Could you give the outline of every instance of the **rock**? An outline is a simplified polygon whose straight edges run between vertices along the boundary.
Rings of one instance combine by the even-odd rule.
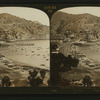
[[[45,66],[45,64],[41,64],[41,66]]]
[[[35,51],[32,51],[33,54]]]
[[[9,67],[14,67],[14,65],[10,63],[6,65]]]

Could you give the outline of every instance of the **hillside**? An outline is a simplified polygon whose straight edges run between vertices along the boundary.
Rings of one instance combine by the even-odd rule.
[[[1,15],[0,13],[0,39],[3,40],[1,39],[6,40],[4,39],[8,40],[12,40],[21,39],[19,40],[24,39],[48,39],[49,37],[49,27],[45,25],[43,25],[40,23],[36,21],[33,22],[29,20],[25,20],[25,19],[14,16],[6,13],[2,13]]]
[[[100,38],[100,17],[95,16],[90,14],[84,13],[86,14],[70,14],[62,12],[59,11],[59,12],[54,13],[53,17],[52,15],[51,24],[51,39],[58,34],[62,34],[62,36],[66,36],[64,37],[72,39],[77,40],[88,41],[95,40],[99,38]]]
[[[100,17],[95,16],[90,14],[84,13],[86,14],[70,14],[62,12],[57,12],[52,16],[51,23],[51,44],[52,44],[56,43],[58,46],[58,52],[62,54],[67,57],[70,55],[74,58],[74,57],[78,59],[79,59],[79,63],[77,67],[71,67],[71,69],[70,70],[66,70],[66,72],[64,72],[60,73],[61,77],[61,84],[66,85],[64,86],[68,87],[68,85],[62,83],[64,83],[69,82],[71,86],[83,86],[83,79],[86,75],[91,77],[92,82],[92,86],[100,86],[100,80],[98,76],[99,76],[100,72]],[[62,59],[60,58],[59,58],[60,60]],[[51,49],[53,49],[52,47]],[[62,41],[63,40],[65,41]]]

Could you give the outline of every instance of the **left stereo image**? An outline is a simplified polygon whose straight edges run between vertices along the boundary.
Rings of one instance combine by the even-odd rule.
[[[0,87],[48,87],[50,83],[50,52],[49,54],[50,49],[50,45],[49,33],[50,35],[49,28],[49,17],[41,10],[35,8],[23,7],[0,7]]]

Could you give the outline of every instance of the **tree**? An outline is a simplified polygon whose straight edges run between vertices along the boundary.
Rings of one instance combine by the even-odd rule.
[[[46,72],[44,70],[40,70],[40,74],[43,79],[45,78]]]
[[[85,88],[87,86],[88,87],[92,85],[92,82],[90,76],[86,75],[83,79],[83,84]]]
[[[29,72],[28,81],[29,79],[30,86],[34,87],[37,86],[35,79],[36,75],[37,77],[38,72],[36,70],[32,71],[34,72],[30,71]]]
[[[5,87],[9,87],[11,84],[10,78],[8,76],[4,76],[2,79],[2,86]]]
[[[74,57],[74,58],[70,55],[67,56],[69,57],[65,57],[63,54],[59,53],[51,53],[51,75],[50,73],[51,77],[51,84],[52,86],[56,86],[60,84],[61,80],[61,74],[62,72],[66,72],[72,69],[70,68],[72,67],[77,67],[78,63],[79,63],[79,59],[78,59]]]
[[[31,71],[29,71],[29,74],[28,79],[31,87],[39,87],[43,82],[43,80],[45,77],[46,72],[44,70],[40,70],[40,74],[42,78],[38,77],[37,78],[38,71],[34,70],[33,72]]]

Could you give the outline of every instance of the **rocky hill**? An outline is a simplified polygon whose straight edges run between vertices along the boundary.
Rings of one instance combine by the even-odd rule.
[[[49,37],[49,26],[43,25],[40,23],[36,21],[33,22],[29,20],[26,20],[22,18],[16,17],[16,16],[5,13],[1,13],[3,14],[0,14],[0,39],[3,40],[1,39],[6,40],[14,40],[21,39],[19,40],[24,39],[34,39],[32,38],[37,39],[48,39]]]
[[[87,13],[83,14],[70,14],[62,12],[58,11],[60,12],[56,12],[52,17],[51,22],[51,38],[52,40],[54,36],[58,34],[62,34],[62,36],[65,36],[67,38],[78,40],[88,41],[95,40],[99,38],[100,38],[100,17],[95,16]]]

